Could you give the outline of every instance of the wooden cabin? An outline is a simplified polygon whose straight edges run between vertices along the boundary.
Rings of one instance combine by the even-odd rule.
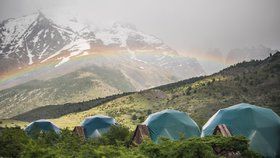
[[[131,140],[131,144],[134,145],[138,145],[142,143],[145,138],[150,138],[150,136],[148,128],[146,125],[137,125],[136,130],[134,132],[133,136]]]
[[[82,126],[75,126],[73,130],[73,133],[80,137],[80,138],[85,139],[84,127]]]
[[[229,130],[225,124],[221,124],[217,126],[216,127],[213,134],[215,135],[219,135],[219,134],[225,137],[231,137],[232,136]]]

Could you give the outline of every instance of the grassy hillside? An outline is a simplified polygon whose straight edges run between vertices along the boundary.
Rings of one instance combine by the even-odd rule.
[[[60,116],[79,111],[85,111],[97,106],[105,103],[120,97],[131,94],[133,92],[127,92],[129,93],[125,93],[108,96],[104,98],[98,98],[93,100],[85,101],[77,103],[69,103],[58,105],[49,105],[31,110],[22,114],[13,117],[14,120],[31,121],[41,119],[47,119],[60,117]]]
[[[280,114],[280,102],[279,98],[280,94],[280,53],[276,53],[275,55],[262,61],[258,61],[244,62],[228,68],[216,74],[210,76],[192,79],[171,84],[132,94],[118,98],[86,111],[69,114],[53,120],[56,123],[61,126],[71,126],[79,124],[85,117],[97,114],[103,114],[111,116],[117,119],[117,121],[132,128],[137,124],[143,122],[150,113],[156,112],[167,108],[180,110],[189,113],[201,126],[219,109],[243,102],[254,104],[260,106],[272,108],[276,113]]]
[[[92,67],[82,69],[59,77],[44,81],[38,80],[31,81],[27,83],[8,89],[0,91],[0,118],[7,118],[12,117],[31,110],[48,105],[53,105],[69,103],[74,102],[80,102],[85,101],[96,98],[103,97],[124,92],[134,91],[135,89],[126,78],[120,71],[114,70],[107,68],[94,66],[90,66]]]
[[[116,98],[107,102],[103,102],[90,109],[83,111],[78,111],[64,115],[58,118],[51,119],[53,122],[62,127],[72,127],[79,124],[85,117],[97,114],[104,114],[114,117],[119,122],[131,128],[134,128],[136,124],[142,123],[150,113],[156,112],[167,108],[180,110],[188,113],[201,126],[219,109],[243,102],[254,104],[259,106],[271,108],[280,115],[280,54],[279,52],[261,61],[253,61],[240,63],[225,69],[218,73],[204,77],[194,78],[163,86],[135,93],[130,94]],[[77,103],[78,105],[82,103]]]

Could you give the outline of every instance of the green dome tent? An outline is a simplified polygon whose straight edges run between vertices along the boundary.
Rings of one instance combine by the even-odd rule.
[[[198,126],[197,125],[186,113],[174,110],[164,110],[160,112],[159,112],[149,115],[147,119],[145,120],[144,124],[148,127],[151,139],[155,142],[157,142],[158,138],[161,137],[166,137],[172,140],[177,140],[179,139],[181,134],[182,134],[187,138],[194,136],[200,136],[200,131]]]
[[[217,125],[221,124],[225,124],[233,135],[242,135],[246,137],[250,140],[250,148],[266,157],[280,157],[280,117],[270,109],[258,107],[250,104],[241,103],[224,109],[219,110],[218,112],[213,115],[203,127],[201,136],[212,135],[214,130]]]
[[[54,132],[58,134],[60,133],[60,129],[55,125],[51,122],[47,120],[38,120],[36,121],[35,121],[31,123],[25,128],[25,132],[30,136],[33,136],[41,132]]]
[[[81,125],[84,127],[85,137],[87,138],[91,138],[100,137],[102,133],[106,133],[112,125],[115,125],[116,123],[115,119],[112,118],[107,116],[101,115],[94,115],[96,116],[88,117],[83,121]]]

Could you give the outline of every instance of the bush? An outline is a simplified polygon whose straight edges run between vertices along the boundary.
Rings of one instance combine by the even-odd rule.
[[[90,157],[99,158],[103,158],[108,157],[108,158],[112,157],[131,158],[142,158],[146,157],[136,149],[131,149],[124,147],[118,147],[109,145],[105,146],[104,145],[96,147],[97,148],[92,148],[92,146],[88,145],[82,147],[79,154],[78,155],[79,158],[86,158]]]
[[[138,147],[129,148],[127,147],[131,137],[131,134],[127,128],[122,126],[113,126],[108,133],[103,134],[101,138],[84,140],[80,138],[67,129],[63,130],[59,135],[54,135],[54,133],[41,133],[35,138],[27,137],[24,131],[19,128],[5,128],[0,133],[0,157],[21,157],[25,158],[34,157],[52,158],[69,157],[81,157],[79,158],[95,157],[99,158],[104,157],[136,157],[140,158],[145,157],[167,157],[184,157],[188,158],[197,157],[212,157],[225,156],[223,155],[216,155],[215,147],[222,151],[237,152],[241,153],[241,157],[261,157],[248,149],[248,140],[243,137],[231,137],[211,136],[203,138],[194,138],[186,139],[182,138],[177,141],[173,141],[163,138],[159,140],[158,144],[153,143],[151,140],[147,140]]]
[[[40,146],[37,143],[31,142],[30,143],[26,145],[26,150],[24,150],[24,151],[21,155],[21,157],[26,158],[40,158],[38,157],[43,158],[50,158],[59,157],[59,153],[58,155],[57,152],[49,147],[45,148],[44,148]]]
[[[95,139],[96,142],[101,145],[108,145],[123,146],[127,146],[129,144],[132,133],[130,133],[129,129],[126,127],[120,125],[118,126],[112,126],[108,132],[102,135],[102,137],[98,138]]]
[[[151,157],[201,157],[207,157],[212,158],[210,157],[215,157],[212,147],[200,141],[189,141],[187,140],[173,141],[166,139],[161,139],[159,144],[155,144],[150,141],[147,141],[140,146],[140,149],[146,156]]]
[[[17,127],[13,128],[3,128],[0,134],[0,157],[20,157],[21,153],[25,150],[25,144],[28,144],[29,140],[29,139],[25,133],[24,131]]]
[[[188,158],[197,157],[207,157],[212,158],[210,157],[215,157],[212,147],[200,141],[191,141],[185,140],[177,141],[173,141],[166,139],[161,139],[159,144],[155,144],[150,141],[147,141],[140,146],[140,149],[146,156],[154,158],[159,157],[167,158],[170,157],[184,157]],[[201,139],[196,139],[199,140]]]
[[[133,120],[137,120],[137,118],[136,114],[133,114],[131,119]]]
[[[248,88],[244,87],[241,87],[241,90],[246,93],[248,92]]]
[[[141,152],[143,152],[146,156],[151,157],[190,157],[188,158],[197,157],[217,157],[216,152],[212,149],[219,147],[220,151],[233,152],[240,152],[242,157],[259,157],[261,156],[249,150],[248,140],[244,137],[231,137],[213,136],[209,136],[204,138],[198,138],[182,139],[179,141],[171,141],[167,139],[163,138],[159,141],[159,144],[155,144],[150,141],[144,142],[140,147]]]

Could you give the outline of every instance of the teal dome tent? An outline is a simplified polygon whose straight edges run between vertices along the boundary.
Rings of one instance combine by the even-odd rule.
[[[25,132],[30,136],[33,136],[41,132],[54,132],[58,134],[60,133],[60,129],[55,125],[51,122],[47,120],[38,120],[36,121],[35,121],[31,123],[25,128]]]
[[[109,130],[111,126],[116,124],[116,123],[115,119],[112,118],[107,116],[101,115],[94,115],[96,116],[88,117],[83,121],[81,125],[84,127],[85,137],[87,138],[91,138],[100,137],[101,135],[101,134],[105,133]]]
[[[213,115],[203,127],[202,132],[202,136],[212,135],[216,126],[220,124],[225,124],[233,136],[234,135],[242,135],[246,137],[250,140],[250,148],[255,151],[261,154],[265,157],[280,157],[280,117],[270,109],[258,107],[250,104],[241,103],[224,109],[219,110],[216,114]]]
[[[145,120],[144,124],[148,127],[151,138],[154,142],[157,142],[159,137],[166,137],[172,140],[178,140],[182,134],[184,136],[187,138],[194,136],[200,136],[200,133],[199,128],[197,125],[186,113],[174,110],[164,110],[160,112],[159,112],[149,115],[147,119]]]

